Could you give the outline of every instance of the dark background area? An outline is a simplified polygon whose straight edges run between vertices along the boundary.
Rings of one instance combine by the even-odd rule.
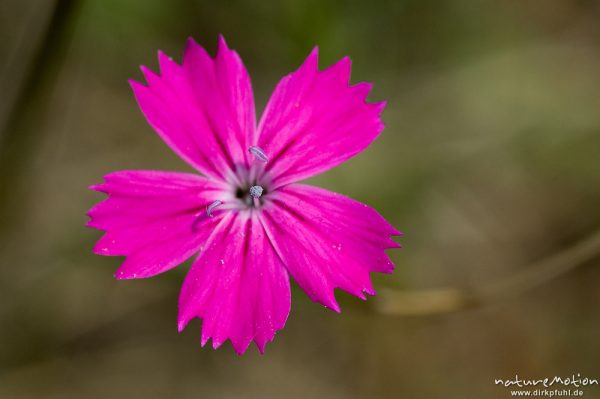
[[[507,398],[509,390],[494,385],[494,378],[538,378],[577,374],[600,379],[600,234],[600,3],[593,1],[527,0],[491,1],[326,1],[71,0],[2,0],[0,12],[0,398],[126,398]],[[254,347],[239,358],[228,343],[217,351],[199,346],[200,321],[194,320],[181,335],[176,330],[177,296],[188,264],[149,280],[115,281],[112,275],[122,260],[92,255],[91,248],[102,233],[84,227],[86,211],[103,197],[86,189],[109,171],[127,169],[190,170],[155,135],[140,113],[126,79],[141,79],[140,63],[157,70],[156,52],[159,48],[180,61],[186,37],[192,36],[214,54],[219,32],[239,52],[251,74],[259,113],[280,77],[297,68],[315,44],[320,46],[321,69],[347,54],[353,59],[353,82],[370,81],[376,85],[369,99],[389,101],[383,116],[387,129],[370,148],[342,166],[310,180],[312,184],[342,193],[373,206],[404,233],[402,250],[390,252],[398,270],[391,276],[373,276],[380,295],[365,302],[338,292],[343,311],[340,316],[312,303],[294,285],[291,318],[262,357]],[[586,388],[586,398],[600,397],[600,387]]]

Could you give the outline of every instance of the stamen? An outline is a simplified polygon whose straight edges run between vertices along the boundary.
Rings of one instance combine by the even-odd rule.
[[[249,192],[252,197],[256,199],[260,198],[263,192],[263,188],[261,186],[257,185],[255,186],[250,187]]]
[[[250,147],[249,147],[248,151],[255,156],[255,158],[263,162],[268,162],[268,158],[266,154],[260,147],[256,146],[252,146]]]
[[[214,202],[207,206],[206,212],[208,217],[213,217],[212,212],[213,209],[221,205],[222,205],[222,201],[218,200],[214,201]]]

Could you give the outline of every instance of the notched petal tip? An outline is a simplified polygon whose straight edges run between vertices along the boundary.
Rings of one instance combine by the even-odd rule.
[[[157,83],[160,79],[159,75],[157,74],[149,68],[144,65],[140,65],[139,67],[147,83],[147,87],[149,87]]]
[[[351,68],[352,62],[349,56],[345,56],[334,64],[325,69],[322,73],[327,74],[329,73],[336,77],[334,78],[339,80],[347,87],[352,87],[350,84]]]
[[[244,355],[245,353],[248,349],[250,345],[250,344],[253,340],[252,338],[248,339],[249,338],[235,339],[236,340],[229,338],[230,341],[236,354],[240,356]]]
[[[373,88],[373,84],[369,82],[360,82],[353,85],[350,85],[349,88],[355,92],[358,96],[363,97],[364,97],[364,101],[367,105],[368,104],[367,100],[366,100]]]
[[[202,328],[201,337],[201,347],[205,347],[205,346],[210,338],[212,338],[209,335],[205,334],[204,328],[203,330]]]
[[[186,41],[186,42],[183,54],[183,60],[182,64],[186,64],[189,60],[193,53],[200,54],[203,56],[201,57],[211,58],[206,51],[194,38],[190,36]]]
[[[169,56],[161,50],[158,50],[158,57],[160,72],[163,77],[178,70],[181,66],[176,62],[175,62],[171,56]]]
[[[258,350],[261,355],[264,355],[266,346],[266,343],[259,343],[255,341],[255,344]]]
[[[335,312],[339,314],[341,313],[341,308],[337,302],[337,301],[333,292],[332,292],[330,297],[321,299],[315,300],[315,302],[321,303],[324,307]]]
[[[390,238],[384,248],[385,249],[394,249],[401,248],[401,244],[398,243]]]
[[[311,51],[304,61],[300,66],[296,72],[296,73],[300,71],[301,70],[307,69],[310,71],[318,71],[318,62],[319,50],[318,46],[315,46]],[[293,74],[293,73],[289,75],[287,76],[289,76]]]
[[[130,79],[127,79],[127,82],[132,89],[135,89],[135,87],[140,86],[145,86],[144,84],[132,78],[128,78]],[[140,70],[143,66],[144,65],[140,65]]]
[[[314,61],[316,65],[314,66],[318,68],[318,64],[319,52],[320,51],[318,46],[315,46],[311,51],[309,54],[308,59],[314,60]]]
[[[142,91],[147,90],[148,90],[149,86],[133,79],[128,79],[128,83],[137,99],[138,95],[139,96]]]
[[[220,341],[222,340],[215,339],[215,337],[212,337],[212,348],[215,350],[222,346],[225,341]]]
[[[201,47],[195,40],[193,37],[189,36],[186,40],[184,48],[183,55],[182,63],[184,66],[187,62],[191,52],[196,50],[196,48]]]
[[[95,230],[105,231],[103,227],[97,222],[95,216],[92,212],[92,210],[91,210],[86,213],[86,215],[89,219],[89,220],[85,222],[84,226],[88,228],[97,229]],[[100,253],[99,255],[104,255],[104,253]]]
[[[377,109],[379,113],[383,112],[383,111],[387,105],[387,100],[382,100],[384,101],[380,101],[372,104],[377,108]]]
[[[199,45],[196,41],[192,36],[188,36],[186,40],[186,49],[189,46],[199,46]]]
[[[217,53],[218,55],[221,51],[225,51],[229,50],[229,48],[223,34],[219,34],[218,37]]]
[[[105,188],[105,183],[100,183],[96,184],[93,184],[89,186],[88,185],[88,189],[93,191],[100,192],[104,193]]]
[[[205,347],[209,340],[211,341],[211,346],[213,350],[217,350],[222,347],[225,343],[230,342],[233,349],[235,353],[239,356],[243,356],[248,349],[250,344],[254,340],[235,340],[235,342],[230,338],[221,339],[210,336],[202,336],[201,341],[201,347]],[[264,345],[262,348],[262,351],[260,347],[259,348],[260,353],[263,354],[264,352]]]
[[[187,326],[193,318],[194,317],[191,317],[182,310],[181,303],[179,304],[177,322],[177,327],[178,333],[182,333],[183,331]]]
[[[159,61],[174,62],[172,58],[173,57],[167,56],[165,52],[159,49],[158,51],[157,49],[157,57]]]

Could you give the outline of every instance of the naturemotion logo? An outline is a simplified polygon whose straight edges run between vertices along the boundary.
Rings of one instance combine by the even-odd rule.
[[[578,388],[588,387],[595,385],[599,385],[598,379],[585,377],[578,373],[577,375],[573,374],[570,376],[558,376],[535,379],[530,379],[522,378],[516,373],[514,378],[504,379],[498,378],[494,380],[495,385],[511,388],[510,395],[515,396],[542,397],[552,397],[556,396],[565,397],[581,397],[585,393]],[[516,390],[513,388],[526,388],[523,390]],[[562,389],[567,387],[570,389]],[[534,390],[531,388],[537,388]]]

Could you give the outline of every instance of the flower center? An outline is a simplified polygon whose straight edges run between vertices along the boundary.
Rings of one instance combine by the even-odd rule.
[[[236,178],[232,179],[231,183],[234,189],[233,192],[224,192],[206,207],[205,217],[212,218],[215,211],[240,210],[245,209],[260,208],[265,202],[267,198],[269,180],[262,175],[263,165],[259,165],[268,162],[268,155],[259,147],[253,146],[248,149],[249,153],[253,155],[256,161],[249,170],[243,169],[238,170]],[[195,229],[200,217],[197,217],[192,226],[193,231]]]
[[[248,186],[242,187],[238,187],[235,193],[235,197],[244,203],[247,207],[259,207],[263,204],[264,200],[263,195],[267,194],[267,190],[260,185],[256,184]]]

